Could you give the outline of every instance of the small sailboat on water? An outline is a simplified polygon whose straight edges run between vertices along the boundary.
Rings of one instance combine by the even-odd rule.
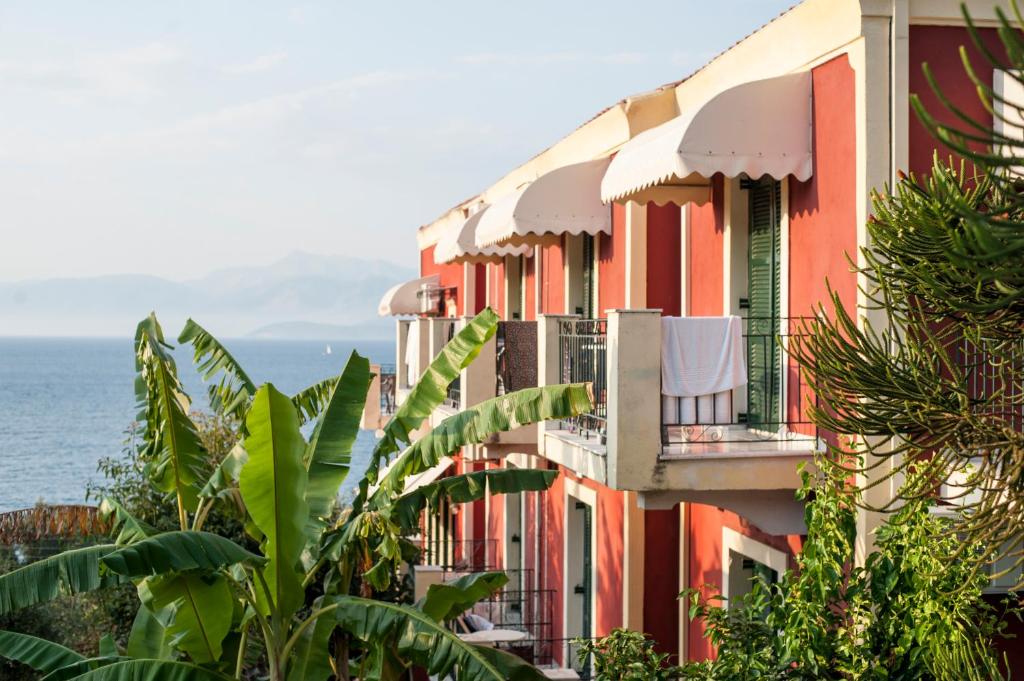
[[[330,344],[327,344],[325,350],[324,354],[327,355],[331,355],[332,353],[332,349]]]

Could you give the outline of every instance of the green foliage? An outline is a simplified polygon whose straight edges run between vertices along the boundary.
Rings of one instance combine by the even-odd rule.
[[[861,567],[855,565],[856,509],[851,503],[852,489],[824,480],[813,489],[807,476],[801,495],[806,501],[807,537],[795,570],[788,571],[775,585],[755,577],[752,592],[730,604],[696,590],[683,593],[690,601],[690,617],[704,622],[707,639],[718,649],[715,661],[686,664],[681,678],[706,680],[787,679],[899,679],[912,680],[1001,678],[1000,661],[992,649],[992,642],[1005,628],[1004,614],[1017,615],[1015,608],[1002,613],[981,598],[987,579],[966,562],[949,561],[959,548],[960,540],[949,532],[948,521],[929,513],[929,501],[908,502],[878,529],[875,549]]]
[[[997,8],[998,32],[1005,54],[994,53],[971,24],[970,35],[984,68],[973,66],[961,46],[964,67],[986,111],[980,120],[943,94],[927,65],[924,70],[947,115],[925,109],[917,96],[911,99],[919,119],[961,162],[935,160],[930,177],[903,177],[891,191],[875,194],[859,273],[875,322],[862,320],[833,296],[834,314],[808,319],[803,333],[792,337],[790,348],[819,401],[809,416],[824,431],[844,434],[826,465],[836,481],[860,474],[862,489],[915,469],[894,499],[875,502],[884,511],[935,493],[941,483],[952,483],[949,500],[962,507],[955,530],[972,541],[952,547],[951,560],[973,561],[978,568],[1001,554],[1016,555],[1018,568],[1024,561],[1024,434],[1020,426],[1024,407],[1024,341],[1024,196],[1020,171],[1024,164],[1024,144],[1011,126],[1003,134],[994,130],[992,116],[999,104],[1018,112],[1024,103],[1007,101],[992,88],[993,68],[1021,83],[1024,70],[1024,24],[1015,1],[1012,20]]]
[[[468,644],[446,629],[443,623],[504,584],[505,576],[487,572],[430,591],[421,608],[391,603],[405,588],[397,565],[413,557],[407,549],[419,510],[446,497],[470,501],[491,493],[546,489],[554,474],[536,471],[458,479],[403,498],[404,478],[432,466],[464,445],[482,442],[497,432],[545,418],[567,418],[591,407],[586,386],[550,386],[492,401],[444,423],[393,465],[386,482],[370,491],[379,468],[442,399],[446,386],[494,333],[497,318],[489,310],[470,323],[436,359],[376,451],[351,511],[342,521],[336,511],[337,488],[345,478],[371,376],[368,361],[353,352],[342,374],[288,398],[268,383],[257,389],[223,345],[191,320],[180,338],[195,345],[195,360],[205,378],[224,375],[213,391],[216,416],[192,415],[159,323],[152,314],[139,325],[136,341],[139,394],[145,426],[130,434],[127,459],[102,464],[114,482],[89,494],[103,494],[103,510],[117,542],[70,551],[0,576],[0,614],[72,593],[86,592],[131,579],[141,602],[121,658],[110,640],[104,640],[102,657],[77,661],[54,673],[86,679],[165,679],[241,677],[255,671],[253,657],[271,680],[328,677],[351,679],[350,664],[359,668],[359,679],[396,679],[413,665],[445,673],[458,665],[460,679],[538,679],[536,669],[509,654]],[[299,429],[303,418],[317,418],[309,443]],[[24,657],[54,653],[34,643]],[[230,532],[207,532],[226,518]]]
[[[577,654],[580,665],[593,664],[595,681],[661,681],[678,678],[680,669],[668,663],[669,655],[655,652],[653,640],[641,633],[620,628],[615,628],[606,636],[596,640],[580,640]]]

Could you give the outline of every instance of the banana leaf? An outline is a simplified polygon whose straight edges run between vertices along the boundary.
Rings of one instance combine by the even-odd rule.
[[[529,388],[487,400],[474,407],[449,417],[402,453],[381,481],[375,497],[385,494],[401,494],[406,478],[424,471],[436,465],[442,457],[450,455],[466,445],[487,442],[494,434],[541,421],[570,418],[593,408],[590,384],[580,383]]]
[[[318,382],[305,388],[297,393],[291,398],[299,416],[300,424],[304,424],[317,418],[328,403],[334,387],[338,380],[337,375]]]
[[[190,570],[210,571],[238,563],[261,565],[266,560],[250,552],[228,539],[212,533],[192,531],[173,531],[150,537],[102,557],[102,563],[113,572],[128,577],[138,577]]]
[[[416,607],[438,622],[446,622],[460,615],[477,603],[487,598],[502,588],[510,580],[504,572],[485,572],[466,575],[454,581],[430,585],[424,598],[417,602]]]
[[[27,565],[0,576],[0,617],[22,608],[51,600],[59,596],[86,592],[123,583],[125,579],[102,568],[101,558],[121,548],[111,544],[102,544],[68,551]]]
[[[376,482],[375,473],[381,462],[402,449],[401,443],[411,443],[411,433],[419,427],[444,400],[447,388],[476,357],[485,343],[496,333],[499,317],[492,309],[486,308],[457,333],[453,339],[446,344],[423,373],[419,380],[384,428],[382,437],[375,448],[368,470],[369,483]]]
[[[329,656],[329,642],[331,634],[337,626],[333,613],[327,613],[317,618],[316,622],[305,629],[292,651],[289,661],[287,677],[288,681],[323,681],[334,675]],[[311,607],[313,611],[332,605],[337,602],[338,597],[328,595],[316,599]]]
[[[143,410],[140,416],[145,421],[143,458],[148,461],[147,474],[159,490],[176,495],[180,506],[179,517],[182,528],[186,526],[185,511],[194,512],[198,505],[198,496],[206,455],[196,427],[189,417],[190,400],[180,384],[175,363],[164,340],[162,330],[153,313],[137,326],[135,342],[138,377],[136,383],[137,397]]]
[[[218,340],[190,317],[178,338],[179,343],[190,343],[194,349],[194,363],[205,381],[220,373],[225,374],[219,383],[209,386],[210,405],[216,413],[242,419],[248,403],[256,393],[256,386],[238,362]]]
[[[143,539],[157,532],[154,527],[137,519],[117,501],[108,497],[104,497],[99,506],[99,513],[101,517],[111,523],[111,533],[116,532],[115,543],[119,545],[127,545]]]
[[[338,625],[370,647],[392,649],[400,659],[422,667],[430,674],[443,678],[457,666],[459,680],[464,681],[532,681],[545,679],[541,672],[518,657],[500,650],[483,648],[466,642],[425,613],[410,606],[349,596],[339,598],[334,615]]]
[[[139,593],[145,607],[167,617],[166,632],[168,644],[187,653],[192,660],[199,663],[217,662],[221,658],[223,640],[231,628],[233,608],[233,596],[227,580],[219,576],[208,576],[195,573],[184,573],[158,577],[146,580],[139,585]]]
[[[48,673],[60,668],[82,661],[85,657],[76,652],[58,644],[26,634],[10,631],[0,631],[0,657],[24,664],[39,672]]]
[[[353,351],[341,375],[331,390],[328,403],[321,415],[311,436],[306,451],[308,478],[305,498],[310,510],[309,531],[311,538],[317,538],[333,511],[337,501],[338,491],[349,470],[352,448],[359,431],[360,422],[371,378],[368,360]]]
[[[391,505],[391,517],[405,529],[412,530],[417,527],[420,514],[429,505],[436,508],[441,499],[446,499],[452,503],[459,504],[482,499],[489,492],[493,495],[547,490],[557,477],[557,471],[536,469],[500,469],[473,472],[445,478],[398,497]]]
[[[142,659],[121,661],[87,672],[74,678],[78,681],[230,681],[230,677],[194,664],[175,661]]]
[[[264,554],[269,560],[263,574],[271,591],[270,597],[285,622],[303,603],[305,594],[302,583],[303,576],[298,568],[301,555],[306,543],[305,529],[310,510],[306,502],[307,473],[302,461],[306,444],[300,432],[296,411],[290,399],[275,389],[270,383],[259,389],[247,414],[245,447],[249,457],[240,474],[240,490],[250,516],[264,536]]]

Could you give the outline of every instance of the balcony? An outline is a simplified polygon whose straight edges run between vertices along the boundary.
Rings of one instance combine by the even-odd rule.
[[[448,386],[443,402],[430,418],[429,426],[437,426],[444,418],[499,395],[537,385],[537,325],[535,321],[499,321],[495,336],[483,346],[475,360]],[[423,371],[444,346],[468,322],[468,318],[422,318],[398,321],[396,337],[396,403],[401,404]],[[534,453],[536,449],[536,427],[530,426],[495,435],[487,444],[486,456],[498,457],[509,452]]]
[[[368,392],[363,414],[361,418],[360,429],[379,430],[383,427],[394,413],[397,403],[397,379],[395,366],[390,364],[377,365],[373,364],[369,367],[373,376]]]
[[[773,535],[803,532],[802,507],[794,501],[793,492],[801,483],[796,469],[800,462],[811,463],[820,439],[805,415],[810,394],[785,350],[796,321],[743,319],[742,351],[750,376],[742,385],[712,395],[678,398],[662,398],[662,325],[659,310],[610,311],[607,321],[548,316],[541,318],[541,375],[546,384],[566,380],[594,382],[596,403],[593,412],[573,421],[541,426],[538,446],[545,457],[612,488],[639,492],[639,503],[646,508],[669,508],[683,500],[733,509]]]
[[[690,397],[669,397],[662,394],[662,459],[737,454],[750,454],[762,449],[767,452],[776,452],[787,447],[797,450],[813,448],[817,440],[815,428],[806,417],[806,411],[800,403],[811,395],[795,366],[783,371],[784,350],[792,337],[800,329],[800,319],[791,319],[742,318],[742,348],[747,368],[758,367],[759,371],[751,371],[745,385],[715,394]]]

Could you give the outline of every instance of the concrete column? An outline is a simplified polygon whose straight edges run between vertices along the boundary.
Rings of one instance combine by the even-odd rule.
[[[627,309],[645,309],[647,302],[647,287],[646,283],[647,267],[647,209],[646,204],[640,204],[631,201],[626,204],[625,217],[626,239],[626,263],[625,304]]]
[[[460,385],[461,395],[461,402],[460,409],[467,409],[496,396],[496,339],[493,335],[482,347],[477,357],[461,373]],[[459,321],[460,328],[466,324],[471,319],[467,317]]]
[[[661,407],[660,390],[661,368],[661,333],[660,310],[610,310],[608,317],[608,347],[607,351],[608,385],[607,477],[609,486],[615,489],[643,489],[651,484],[651,462],[656,460],[661,448]]]
[[[427,339],[429,358],[431,361],[436,357],[447,342],[447,332],[449,324],[453,321],[447,318],[432,318],[428,320],[429,324],[429,331]]]
[[[380,371],[381,371],[380,365],[376,364],[370,364],[370,370],[373,375],[367,394],[361,421],[360,428],[364,429],[375,430],[381,427],[380,395],[381,391]]]
[[[638,506],[636,492],[622,492],[624,509],[623,540],[623,627],[636,631],[644,631],[644,566],[645,519],[643,510]]]
[[[402,388],[408,388],[408,365],[406,361],[408,340],[408,334],[410,326],[414,322],[398,319],[396,325],[396,356],[395,360],[397,387]]]
[[[419,347],[417,355],[417,362],[415,378],[417,382],[429,365],[434,356],[430,354],[430,347],[431,319],[421,317],[416,319],[412,322],[418,326],[418,341]]]
[[[413,567],[414,589],[414,599],[418,601],[426,596],[428,590],[431,585],[444,583],[444,571],[442,567],[433,565],[418,565]]]
[[[579,318],[577,315],[561,315],[543,314],[538,316],[537,322],[538,326],[537,336],[538,386],[555,385],[561,383],[560,367],[560,355],[559,326],[562,321]],[[547,423],[542,422],[537,425],[537,445],[539,454],[544,455],[544,433],[549,427]]]
[[[467,262],[462,264],[463,270],[463,285],[461,291],[462,300],[460,302],[464,316],[472,316],[472,312],[475,308],[478,295],[484,294],[476,290],[475,264]]]

